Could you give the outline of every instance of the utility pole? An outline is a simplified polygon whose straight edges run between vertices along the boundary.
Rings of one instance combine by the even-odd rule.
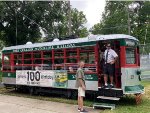
[[[145,27],[147,27],[145,32],[145,36],[143,48],[143,51],[142,56],[144,54],[145,50],[146,43],[147,33],[148,23],[147,26]]]
[[[127,7],[128,19],[128,35],[131,35],[131,28],[130,19],[129,8]]]
[[[16,21],[16,46],[17,44],[17,33],[18,35],[17,30],[17,9],[15,9],[15,13]]]
[[[69,31],[69,37],[71,34],[71,9],[70,4],[70,0],[68,0],[68,17],[69,15],[68,19]]]

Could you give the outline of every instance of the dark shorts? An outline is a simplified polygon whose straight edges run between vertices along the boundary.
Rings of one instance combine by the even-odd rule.
[[[114,68],[115,68],[114,64],[110,64],[106,63],[108,64],[104,64],[104,74],[111,76],[115,75],[114,74]]]

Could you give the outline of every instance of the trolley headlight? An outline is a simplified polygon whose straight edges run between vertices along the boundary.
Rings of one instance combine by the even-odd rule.
[[[131,75],[131,79],[134,79],[134,75]]]
[[[139,77],[139,81],[141,81],[141,70],[137,70],[136,73]]]
[[[137,70],[136,74],[137,72],[137,75],[141,75],[141,70]]]

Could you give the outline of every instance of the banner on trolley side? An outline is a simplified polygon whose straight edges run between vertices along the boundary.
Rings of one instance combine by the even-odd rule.
[[[68,79],[67,74],[67,72],[63,70],[17,70],[16,73],[16,84],[21,85],[37,86],[48,87],[59,87],[64,88],[62,87],[66,88],[67,86]]]

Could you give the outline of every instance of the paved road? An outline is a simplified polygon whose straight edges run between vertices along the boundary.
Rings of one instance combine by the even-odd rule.
[[[4,87],[4,86],[0,81],[0,87]]]
[[[0,113],[80,113],[77,110],[77,106],[75,105],[73,105],[61,103],[46,101],[35,99],[20,97],[4,95],[0,94]],[[96,109],[98,110],[94,110],[91,108],[86,108],[89,112],[90,113],[100,113],[100,110]]]

